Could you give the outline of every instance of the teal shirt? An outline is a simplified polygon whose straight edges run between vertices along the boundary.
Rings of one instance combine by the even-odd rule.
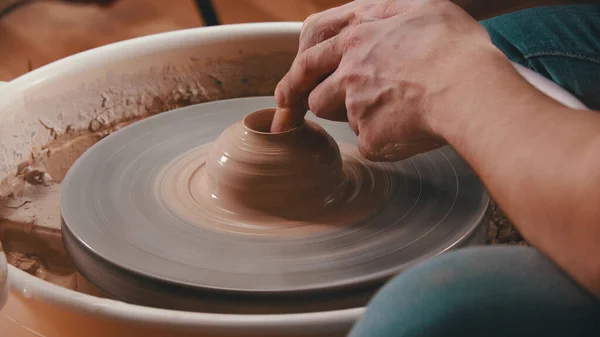
[[[600,5],[570,5],[564,6],[542,7],[520,11],[492,18],[481,22],[488,32],[493,42],[500,49],[513,61],[531,69],[550,79],[579,98],[584,104],[593,109],[600,109]]]

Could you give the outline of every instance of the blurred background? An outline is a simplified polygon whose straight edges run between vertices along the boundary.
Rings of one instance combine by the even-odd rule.
[[[0,0],[0,81],[8,81],[38,67],[67,56],[99,46],[118,41],[156,33],[209,25],[255,22],[280,21],[302,21],[310,14],[341,5],[349,1],[345,0],[97,0]]]

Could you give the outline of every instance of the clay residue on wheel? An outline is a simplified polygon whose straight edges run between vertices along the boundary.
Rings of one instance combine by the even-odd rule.
[[[117,76],[110,74],[104,79],[82,85],[70,91],[53,93],[52,88],[33,97],[25,97],[23,105],[2,112],[21,119],[17,128],[0,125],[0,236],[11,265],[47,281],[84,292],[98,294],[96,290],[77,274],[62,248],[60,228],[59,199],[60,184],[70,167],[82,153],[102,138],[127,125],[156,114],[199,103],[230,98],[272,95],[275,86],[294,58],[292,53],[275,53],[268,55],[245,55],[241,52],[233,58],[191,58],[180,65],[166,65],[161,68],[151,68],[140,74]],[[20,108],[34,111],[26,122],[19,116],[23,114]],[[47,249],[46,240],[53,250]]]
[[[0,233],[6,253],[8,262],[12,265],[30,274],[42,279],[70,289],[76,289],[77,278],[76,271],[66,255],[62,246],[60,230],[39,227],[27,222],[27,224],[5,221],[3,225]]]
[[[13,185],[19,183],[15,176],[21,170],[15,166],[23,167],[44,153],[49,144],[60,145],[86,132],[109,129],[119,124],[135,121],[160,113],[182,107],[200,103],[231,98],[272,95],[276,84],[290,66],[294,54],[281,52],[264,55],[245,55],[241,52],[229,58],[191,58],[161,67],[149,67],[145,71],[133,74],[126,73],[131,62],[121,65],[124,75],[115,69],[94,80],[75,76],[72,82],[85,82],[71,89],[54,88],[51,84],[31,92],[27,91],[20,101],[2,111],[7,120],[14,119],[18,126],[0,124],[0,201],[13,193]],[[23,110],[27,110],[27,117],[23,118]],[[63,79],[67,84],[69,79]]]
[[[78,274],[64,250],[61,237],[59,204],[60,184],[71,166],[87,149],[104,137],[137,120],[129,120],[111,124],[103,123],[93,120],[87,130],[79,131],[69,130],[63,134],[59,135],[36,155],[32,154],[29,160],[20,164],[15,175],[4,181],[4,196],[0,198],[0,239],[3,243],[8,263],[28,273],[46,281],[74,290],[99,296],[104,296]]]
[[[68,257],[62,245],[61,233],[59,229],[55,229],[38,226],[33,223],[20,223],[2,219],[0,230],[0,239],[4,247],[8,263],[33,276],[65,288],[101,297],[106,297],[102,292],[93,286],[78,273]]]

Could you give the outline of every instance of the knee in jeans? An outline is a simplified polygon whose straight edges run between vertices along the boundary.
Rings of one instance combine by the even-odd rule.
[[[503,286],[503,278],[516,276],[506,276],[515,258],[501,250],[487,248],[467,249],[449,253],[430,259],[408,269],[388,282],[374,297],[368,307],[365,315],[355,328],[352,337],[368,336],[363,331],[371,331],[370,337],[425,336],[440,336],[469,335],[472,331],[476,336],[486,324],[496,325],[494,313],[509,310],[511,304],[497,297],[498,289]],[[521,256],[527,255],[527,248],[518,249]]]

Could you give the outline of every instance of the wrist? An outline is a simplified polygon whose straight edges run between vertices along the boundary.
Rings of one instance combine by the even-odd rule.
[[[480,50],[477,55],[472,55],[471,60],[478,60],[472,63],[461,61],[466,66],[456,67],[457,71],[453,72],[453,80],[446,90],[432,102],[425,116],[425,123],[434,136],[454,146],[460,144],[471,134],[473,130],[484,129],[491,123],[500,123],[503,118],[512,118],[508,116],[536,104],[535,100],[540,97],[539,92],[524,79],[520,75],[506,57],[494,47]]]

